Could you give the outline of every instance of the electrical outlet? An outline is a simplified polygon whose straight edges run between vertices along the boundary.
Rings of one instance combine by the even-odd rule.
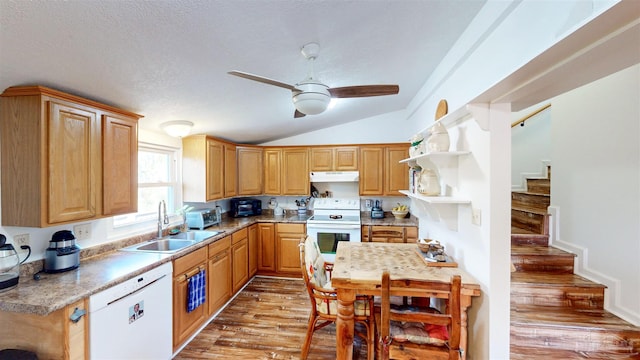
[[[369,209],[372,207],[372,200],[370,199],[366,199],[365,202],[365,206],[368,210]]]
[[[481,224],[481,210],[479,209],[472,209],[472,223],[475,225],[480,226]]]
[[[74,228],[74,234],[77,240],[83,240],[87,239],[91,237],[91,225],[92,224],[88,223],[87,224],[83,224],[75,225]]]
[[[30,246],[30,235],[28,234],[21,234],[19,235],[15,235],[14,238],[14,242],[17,248],[16,250],[19,252],[25,250],[20,249],[20,246],[27,245],[25,246]]]

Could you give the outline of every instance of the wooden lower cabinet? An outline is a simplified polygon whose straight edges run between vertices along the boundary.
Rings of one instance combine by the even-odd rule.
[[[388,226],[374,225],[368,226],[366,225],[361,228],[363,242],[372,242],[395,243],[411,243],[417,241],[418,233],[418,228],[414,226]]]
[[[45,316],[30,314],[10,312],[0,312],[0,327],[0,349],[9,348],[27,350],[35,353],[40,360],[58,359],[71,360],[88,359],[88,299],[84,299]],[[76,309],[87,311],[87,314],[81,317],[78,322],[74,323],[69,319]]]
[[[231,236],[227,236],[207,246],[209,255],[208,264],[207,284],[209,293],[208,310],[208,316],[212,316],[217,311],[232,297],[232,290],[231,257],[230,253],[231,249]]]
[[[244,228],[231,235],[232,241],[231,249],[232,263],[232,289],[234,294],[241,289],[247,282],[249,278],[248,271],[249,266],[248,263],[248,232],[247,228]]]
[[[257,273],[258,269],[259,242],[258,235],[258,224],[254,224],[248,227],[248,266],[249,278],[251,278]]]
[[[305,224],[278,223],[276,226],[276,235],[277,239],[276,244],[276,256],[277,272],[281,274],[287,274],[295,276],[301,276],[300,269],[300,262],[299,258],[300,254],[299,245],[301,238],[305,236],[306,234]]]
[[[275,273],[276,269],[275,244],[275,223],[259,223],[258,225],[258,273],[262,274]]]
[[[208,317],[208,303],[206,302],[192,311],[187,313],[188,283],[188,279],[203,269],[207,269],[207,247],[203,247],[173,261],[173,271],[174,275],[173,282],[173,348],[175,352],[187,339],[189,339]],[[209,298],[208,289],[205,297]]]

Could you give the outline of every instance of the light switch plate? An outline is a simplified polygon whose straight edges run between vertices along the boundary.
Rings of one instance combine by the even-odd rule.
[[[481,210],[479,209],[473,208],[472,211],[472,224],[479,226],[481,225]]]
[[[77,240],[83,240],[87,239],[91,237],[91,224],[89,223],[85,223],[87,224],[83,224],[75,225],[73,229],[74,229],[74,234]]]

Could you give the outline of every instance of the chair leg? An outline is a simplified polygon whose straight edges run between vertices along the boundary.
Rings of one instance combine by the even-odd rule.
[[[307,359],[308,354],[309,352],[313,334],[314,332],[315,324],[317,320],[317,319],[312,312],[309,317],[308,329],[307,330],[304,344],[303,345],[301,355],[301,359],[303,360]]]
[[[368,360],[374,360],[375,358],[376,339],[375,332],[375,319],[372,320],[370,316],[367,332],[368,339],[367,340],[367,345],[368,357],[367,355]]]

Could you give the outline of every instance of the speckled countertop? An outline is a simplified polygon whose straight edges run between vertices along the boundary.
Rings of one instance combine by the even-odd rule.
[[[80,268],[57,274],[42,274],[40,280],[34,280],[31,275],[42,269],[42,261],[24,264],[17,288],[0,293],[0,311],[20,312],[41,315],[47,315],[68,305],[132,278],[149,270],[214,242],[238,230],[258,222],[303,223],[312,215],[299,216],[296,211],[293,215],[288,213],[283,216],[275,216],[271,213],[247,218],[224,218],[221,224],[212,226],[205,230],[225,232],[172,254],[118,251],[119,248],[154,238],[154,234],[149,234],[119,241],[82,250]],[[361,218],[362,225],[418,226],[418,221],[414,217],[398,220],[390,214],[385,214],[385,219],[372,219],[364,212]]]

